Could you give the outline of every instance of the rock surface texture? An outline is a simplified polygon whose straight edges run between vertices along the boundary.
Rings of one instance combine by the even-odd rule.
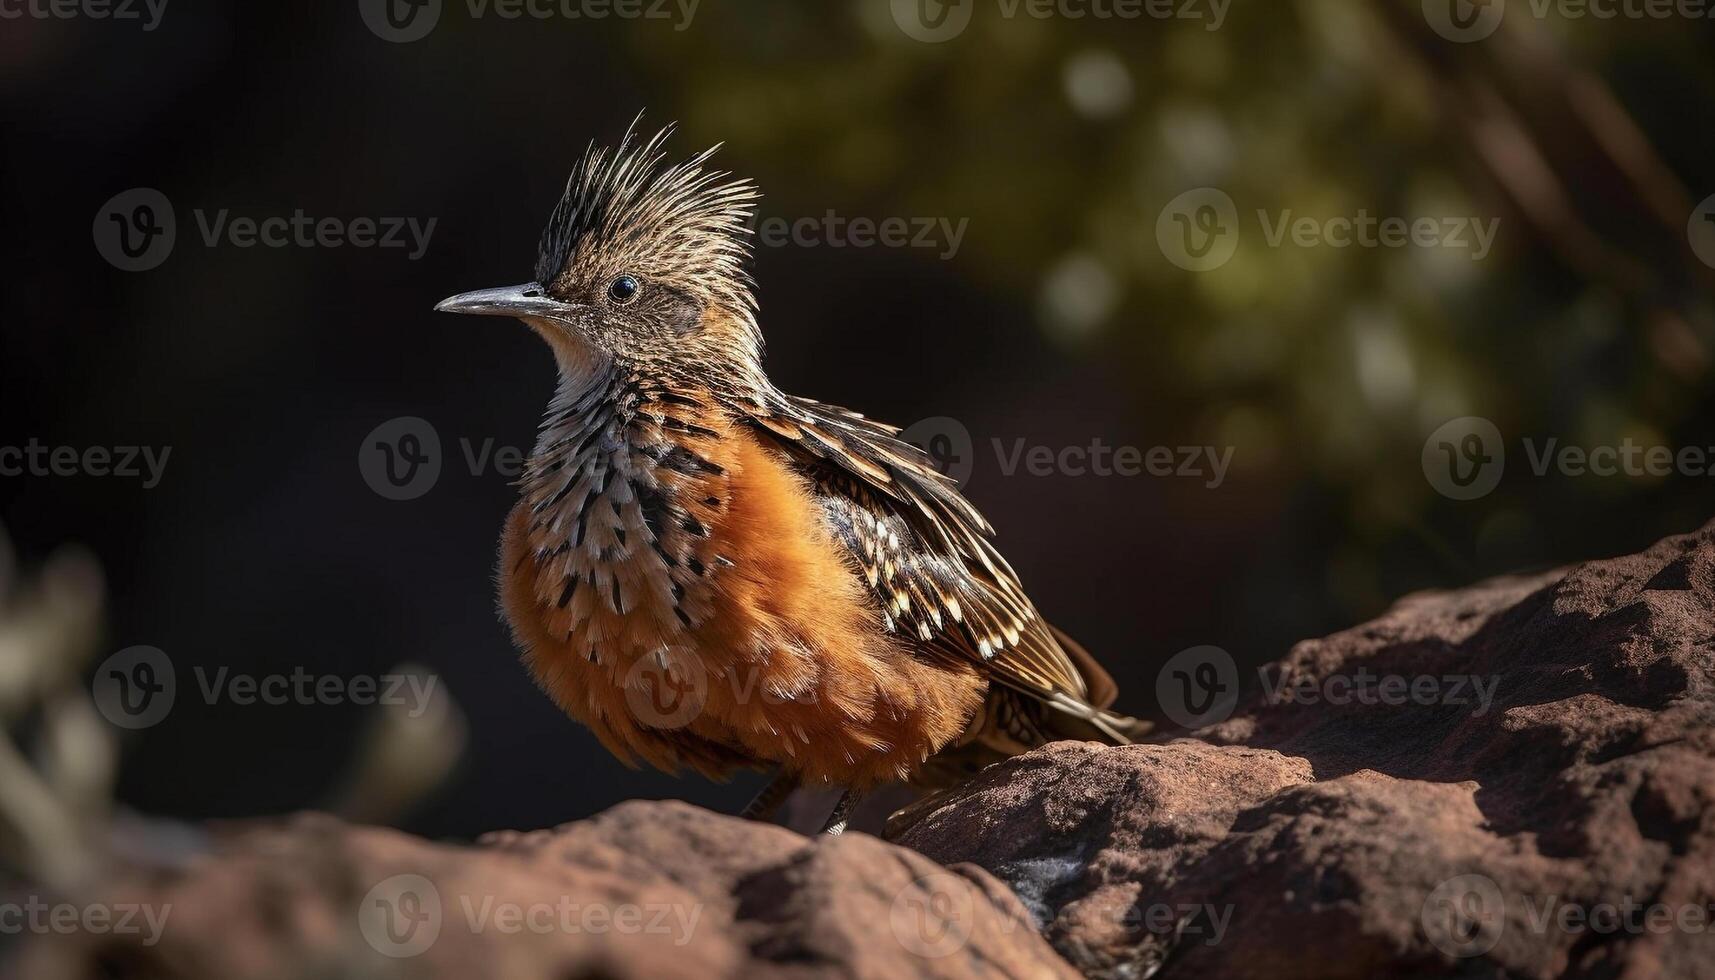
[[[955,795],[920,810],[896,838],[939,861],[977,863],[1012,885],[1071,964],[1092,976],[1361,977],[1390,975],[1715,977],[1715,524],[1636,554],[1537,578],[1497,580],[1460,591],[1408,597],[1376,622],[1300,645],[1268,671],[1264,696],[1224,722],[1164,742],[1113,749],[1062,742],[991,768]]]
[[[965,787],[915,806],[894,821],[891,844],[860,834],[817,840],[672,803],[632,803],[551,831],[496,834],[466,848],[311,816],[214,830],[205,848],[170,865],[140,863],[78,901],[172,909],[156,936],[75,930],[39,937],[14,960],[31,977],[915,977],[919,976],[1096,977],[1715,976],[1715,524],[1632,556],[1406,599],[1374,623],[1299,645],[1262,677],[1263,694],[1218,723],[1122,749],[1061,742],[990,768]]]
[[[215,834],[207,850],[178,867],[131,874],[91,899],[107,906],[167,910],[161,930],[124,934],[82,930],[50,937],[25,951],[17,975],[34,978],[137,977],[279,977],[614,978],[1002,976],[1076,978],[1036,931],[1015,897],[987,873],[974,867],[946,868],[912,852],[861,834],[819,840],[672,802],[631,802],[553,831],[491,833],[474,847],[435,844],[388,830],[354,827],[320,815],[238,825]]]

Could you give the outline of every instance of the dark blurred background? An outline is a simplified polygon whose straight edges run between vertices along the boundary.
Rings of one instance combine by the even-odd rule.
[[[642,108],[646,126],[678,119],[677,152],[725,141],[719,163],[761,184],[763,217],[968,220],[958,248],[765,244],[755,257],[770,372],[781,387],[900,424],[950,415],[972,434],[968,489],[1042,609],[1113,668],[1126,710],[1157,717],[1156,671],[1178,649],[1214,643],[1248,666],[1376,614],[1404,592],[1635,549],[1715,515],[1710,476],[1534,476],[1521,443],[1715,445],[1709,378],[1715,253],[1695,254],[1700,203],[1715,192],[1715,20],[1539,17],[1517,0],[1491,37],[1449,41],[1417,0],[1241,0],[1201,19],[1006,16],[997,0],[917,1],[919,15],[971,15],[958,36],[930,44],[901,26],[912,3],[707,0],[657,18],[517,17],[449,0],[426,37],[402,42],[366,25],[359,0],[294,5],[171,0],[153,28],[115,19],[0,19],[1,191],[0,445],[172,447],[161,483],[85,475],[0,476],[0,518],[27,568],[68,542],[88,547],[105,569],[109,599],[98,657],[142,643],[168,652],[181,688],[169,718],[123,737],[117,798],[142,812],[195,819],[324,806],[337,791],[368,715],[356,706],[204,704],[191,669],[371,676],[410,661],[435,672],[460,705],[469,738],[451,779],[397,821],[418,833],[456,836],[577,819],[627,797],[678,797],[732,811],[756,788],[624,769],[532,687],[496,614],[492,578],[498,530],[515,494],[503,472],[470,472],[459,440],[528,448],[554,377],[548,351],[521,325],[431,313],[444,294],[528,279],[539,227],[585,142],[613,142]],[[1499,219],[1493,249],[1270,246],[1257,212]],[[1004,474],[992,441],[1007,446],[1233,446],[1227,478]],[[223,209],[233,217],[434,218],[427,249],[206,245],[197,224]],[[440,434],[444,469],[431,491],[399,502],[371,490],[357,462],[367,433],[396,416],[423,417]],[[1509,452],[1500,486],[1474,501],[1438,494],[1420,459],[1432,431],[1460,415],[1492,420]],[[1164,207],[1201,186],[1234,199],[1241,228],[1232,260],[1202,273],[1172,263],[1156,234]],[[118,270],[97,248],[107,201],[136,187],[161,191],[177,217],[172,254],[148,271]]]

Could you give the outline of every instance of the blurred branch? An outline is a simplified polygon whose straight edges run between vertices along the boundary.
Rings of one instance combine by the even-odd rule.
[[[1414,4],[1384,2],[1376,5],[1389,41],[1427,76],[1436,90],[1446,126],[1467,145],[1488,176],[1554,252],[1579,275],[1609,285],[1659,315],[1681,316],[1697,294],[1715,288],[1715,273],[1694,259],[1684,233],[1694,205],[1686,189],[1602,79],[1565,58],[1552,36],[1530,18],[1508,18],[1493,36],[1472,44],[1453,44],[1436,35]]]
[[[116,753],[112,735],[93,710],[80,683],[81,673],[95,649],[101,616],[103,588],[99,569],[92,558],[80,552],[62,550],[50,559],[37,582],[24,586],[12,570],[9,549],[0,538],[0,612],[0,715],[6,730],[0,741],[0,858],[9,868],[51,885],[70,886],[93,870],[98,839],[109,815]],[[36,749],[33,757],[13,738],[23,738]]]
[[[440,678],[423,666],[407,664],[396,667],[389,673],[406,674],[428,684],[429,695],[421,705],[386,703],[375,706],[370,724],[328,809],[353,822],[388,823],[399,819],[446,780],[463,754],[469,728],[463,713]]]

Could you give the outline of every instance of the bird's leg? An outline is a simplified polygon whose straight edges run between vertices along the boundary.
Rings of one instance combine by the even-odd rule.
[[[769,822],[797,785],[796,777],[781,768],[740,813],[742,818],[762,822]]]
[[[862,795],[857,789],[846,789],[835,805],[821,833],[828,836],[838,836],[844,832],[852,811]]]

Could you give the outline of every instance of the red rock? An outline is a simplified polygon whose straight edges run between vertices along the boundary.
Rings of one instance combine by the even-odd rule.
[[[984,871],[970,866],[948,868],[864,834],[818,840],[671,802],[633,802],[555,830],[493,833],[475,847],[434,844],[387,830],[353,827],[323,815],[235,825],[218,833],[209,851],[178,868],[133,869],[79,903],[139,903],[167,913],[160,933],[48,935],[25,951],[19,975],[43,979],[93,976],[191,978],[350,976],[619,978],[979,976],[1076,977],[1037,934],[1014,896]]]
[[[1360,977],[1384,975],[1715,976],[1715,526],[1641,552],[1543,577],[1501,579],[1453,592],[1410,596],[1375,622],[1295,647],[1272,675],[1323,692],[1329,679],[1356,674],[1477,678],[1492,685],[1493,703],[1452,703],[1450,682],[1427,704],[1294,703],[1262,696],[1227,721],[1156,744],[1111,748],[1060,743],[990,768],[969,785],[896,820],[895,839],[941,861],[977,863],[1013,886],[1069,961],[1091,976]]]
[[[1333,693],[1330,682],[1359,675],[1435,679],[1423,704],[1260,696],[1220,723],[1123,748],[1061,742],[987,769],[965,787],[913,806],[894,820],[895,846],[862,834],[818,840],[673,803],[631,803],[556,830],[492,834],[474,847],[439,844],[314,816],[217,828],[205,852],[134,863],[76,901],[172,908],[157,943],[137,934],[53,933],[25,947],[21,975],[33,978],[310,976],[565,977],[1073,976],[1070,964],[1094,977],[1715,976],[1715,525],[1636,554],[1541,577],[1499,579],[1458,591],[1409,596],[1375,622],[1297,646],[1267,674],[1279,691]]]

